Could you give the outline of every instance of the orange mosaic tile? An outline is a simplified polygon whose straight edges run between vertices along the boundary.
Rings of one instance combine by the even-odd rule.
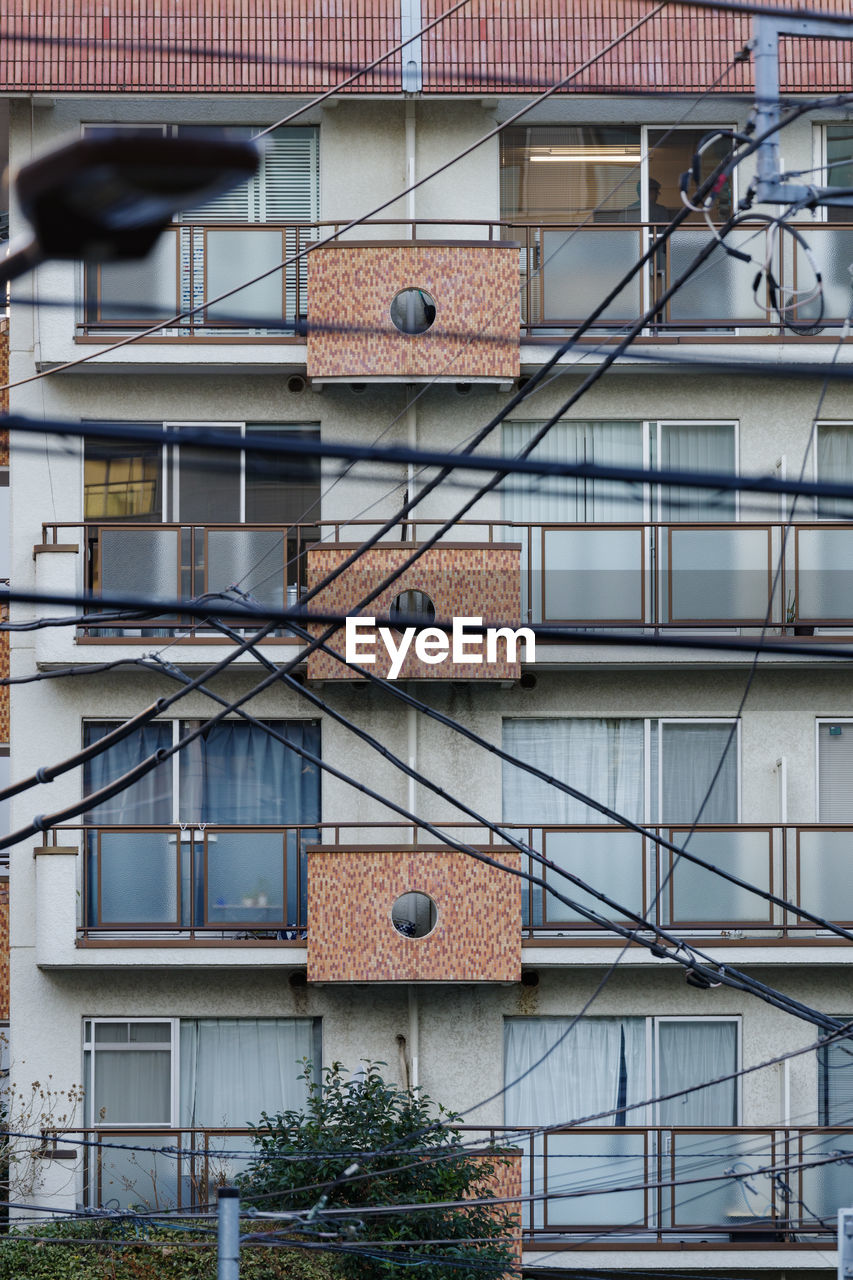
[[[4,386],[9,382],[10,355],[9,322],[5,319],[0,321],[0,386]],[[9,466],[9,450],[8,431],[0,431],[0,466]],[[0,391],[0,413],[4,414],[9,412],[9,391]]]
[[[431,597],[438,619],[449,620],[454,617],[482,617],[485,625],[497,622],[520,626],[520,547],[516,544],[439,544],[428,551],[370,604],[367,616],[386,617],[397,594],[416,589]],[[356,605],[389,574],[403,565],[413,552],[414,544],[384,543],[365,552],[359,560],[311,601],[311,607],[319,613],[356,614]],[[520,645],[514,662],[509,662],[504,642],[498,643],[498,662],[474,664],[456,665],[449,658],[441,663],[429,664],[419,660],[411,646],[397,679],[517,679],[520,675]],[[324,543],[309,547],[307,555],[307,582],[309,589],[323,581],[351,553],[352,545]],[[329,680],[355,678],[345,664],[317,650],[308,657],[307,678]],[[391,661],[381,640],[376,645],[372,673],[387,678]],[[345,651],[344,631],[338,631],[328,644],[343,656]],[[310,629],[319,635],[320,623]]]
[[[516,982],[521,978],[521,880],[453,849],[404,846],[388,849],[312,845],[308,851],[308,982]],[[416,890],[428,895],[437,906],[437,921],[431,933],[422,939],[405,936],[396,929],[391,918],[392,907],[399,896]],[[508,867],[520,869],[519,852],[489,849],[489,854]]]
[[[0,1021],[8,1021],[10,1006],[9,943],[9,884],[8,879],[2,879],[0,883]]]
[[[310,377],[345,377],[350,380],[373,377],[446,377],[457,381],[480,376],[514,380],[520,373],[518,314],[519,265],[518,250],[505,242],[443,243],[358,243],[341,241],[308,254],[308,309],[307,372]],[[391,302],[400,291],[411,287],[426,291],[435,302],[436,314],[433,325],[423,334],[406,334],[397,330],[390,316]]]

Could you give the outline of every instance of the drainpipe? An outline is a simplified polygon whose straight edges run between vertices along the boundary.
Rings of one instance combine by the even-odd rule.
[[[411,1090],[417,1088],[419,1084],[419,1001],[417,987],[411,983],[408,988],[409,1028],[409,1082]]]
[[[405,105],[405,141],[406,163],[406,187],[410,188],[416,180],[416,105],[414,100],[407,99]],[[409,234],[412,240],[416,239],[415,219],[416,215],[416,191],[408,189],[406,197],[406,217],[410,222]]]
[[[418,754],[417,749],[417,713],[415,707],[407,706],[407,755],[409,767],[413,770],[417,769]],[[407,806],[410,813],[416,813],[416,781],[414,777],[408,776]],[[413,824],[411,840],[413,844],[417,843],[417,830]]]

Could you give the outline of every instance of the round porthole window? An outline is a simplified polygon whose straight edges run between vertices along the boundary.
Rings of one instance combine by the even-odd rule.
[[[392,922],[397,931],[406,937],[418,939],[427,937],[434,930],[437,920],[437,908],[433,900],[425,893],[413,891],[402,895],[394,902],[391,914]]]
[[[424,290],[416,288],[407,288],[396,295],[391,303],[390,312],[392,322],[400,332],[410,335],[420,334],[428,330],[436,319],[436,304],[431,295]]]
[[[416,625],[428,626],[435,620],[436,614],[435,605],[429,596],[421,590],[411,589],[399,593],[392,602],[389,609],[389,617],[393,626]],[[400,619],[409,619],[409,623],[403,623]]]

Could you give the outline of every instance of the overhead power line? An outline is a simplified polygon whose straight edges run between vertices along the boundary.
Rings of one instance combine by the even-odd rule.
[[[84,423],[54,419],[37,420],[18,415],[0,416],[0,428],[18,432],[152,444],[159,447],[171,444],[220,452],[291,458],[324,458],[456,469],[461,471],[500,472],[501,476],[530,475],[538,477],[607,480],[628,485],[643,484],[719,490],[729,492],[749,492],[853,499],[853,482],[809,480],[804,477],[795,479],[709,470],[618,466],[584,462],[559,461],[530,456],[530,444],[518,455],[486,454],[430,449],[400,445],[362,445],[355,441],[304,439],[296,435],[276,435],[272,423],[268,437],[261,433],[241,437],[213,429],[193,427],[153,427],[124,423]],[[493,517],[484,523],[510,525],[514,522]],[[397,512],[392,524],[402,523]],[[352,522],[343,517],[339,523],[345,525]]]

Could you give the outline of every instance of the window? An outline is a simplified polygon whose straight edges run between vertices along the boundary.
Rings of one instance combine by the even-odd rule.
[[[134,322],[127,327],[145,327],[189,307],[196,307],[275,266],[317,236],[311,225],[319,218],[319,130],[312,126],[282,127],[266,137],[257,174],[251,180],[195,209],[183,211],[143,263],[117,263],[85,268],[85,320],[90,324]],[[305,313],[305,259],[240,290],[220,304],[213,304],[189,322],[190,329],[240,331],[247,327],[263,333],[266,319],[276,326],[272,331],[281,334],[283,317],[294,320]],[[199,135],[204,126],[161,125],[145,127],[162,135]],[[260,127],[236,126],[224,129],[231,137],[253,137]],[[115,130],[115,125],[86,125],[86,134]]]
[[[166,1127],[240,1127],[257,1120],[264,1109],[272,1112],[300,1106],[306,1095],[300,1076],[302,1058],[319,1064],[319,1020],[307,1018],[218,1018],[170,1019],[87,1020],[84,1025],[84,1076],[88,1125],[109,1127],[147,1125]]]
[[[681,207],[679,184],[681,174],[690,167],[694,152],[707,129],[667,129],[633,126],[534,125],[509,127],[501,134],[501,218],[533,223],[582,222],[592,217],[598,222],[668,222]],[[726,142],[720,139],[705,151],[702,171],[707,173],[726,155]],[[725,219],[732,211],[732,194],[730,181],[721,194],[718,217]]]
[[[305,928],[307,884],[305,846],[317,839],[321,800],[319,769],[257,726],[229,718],[204,731],[193,743],[112,799],[90,809],[83,820],[96,829],[89,833],[85,869],[85,917],[90,926],[125,928],[211,928],[242,924],[275,933]],[[167,748],[199,724],[195,721],[152,722],[84,765],[84,794],[92,794],[160,748]],[[265,721],[290,742],[320,756],[319,721]],[[84,723],[84,745],[90,745],[118,726],[117,722]]]
[[[531,458],[557,462],[582,462],[606,466],[737,472],[737,423],[732,422],[661,420],[656,422],[630,421],[563,421],[556,423],[531,453]],[[532,478],[527,482],[515,476],[503,485],[503,516],[508,520],[539,523],[637,523],[649,518],[671,523],[724,522],[736,520],[735,495],[724,492],[667,486],[655,489],[650,499],[643,485],[605,480]],[[503,426],[503,452],[511,456],[521,452],[543,423],[512,421]]]
[[[97,526],[89,530],[89,585],[96,590],[170,597],[191,596],[226,590],[235,584],[261,602],[280,608],[296,602],[300,583],[304,582],[306,545],[317,538],[317,528],[309,522],[319,516],[320,474],[319,459],[306,457],[304,461],[239,450],[227,454],[184,446],[131,445],[88,436],[84,438],[84,518]],[[319,423],[199,423],[247,440],[294,438],[319,440]],[[163,522],[177,527],[151,528]]]
[[[853,423],[827,423],[817,424],[816,471],[816,480],[848,484],[853,482]],[[817,514],[822,519],[849,520],[853,512],[853,502],[849,499],[821,497],[817,501]]]
[[[503,749],[514,758],[531,764],[637,823],[660,823],[664,837],[676,844],[693,824],[710,789],[699,822],[718,825],[732,829],[693,832],[690,849],[705,859],[769,889],[769,849],[766,833],[739,831],[739,726],[727,750],[733,721],[554,718],[503,720]],[[506,762],[503,767],[503,822],[533,826],[534,843],[554,864],[639,915],[645,915],[671,865],[670,855],[639,834],[614,824],[595,809]],[[651,918],[666,924],[753,920],[762,906],[754,896],[683,860],[674,868],[670,890],[662,895]],[[588,927],[587,917],[538,886],[522,887],[523,925],[548,930]],[[613,911],[589,892],[548,871],[544,876],[554,889],[581,906],[607,916]]]
[[[824,125],[823,132],[824,160],[825,170],[823,181],[826,186],[838,188],[853,188],[853,124]],[[825,206],[824,213],[828,222],[849,222],[851,210],[847,207],[841,206]]]
[[[522,543],[522,603],[529,620],[579,625],[643,625],[664,624],[732,626],[765,618],[770,573],[768,536],[764,528],[726,527],[737,520],[737,496],[731,492],[580,477],[523,479],[515,475],[502,483],[505,537]],[[529,455],[550,462],[587,463],[601,466],[737,472],[737,422],[666,420],[570,421],[557,422]],[[534,422],[508,422],[503,427],[503,452],[512,457],[527,448],[543,424]]]
[[[506,752],[558,778],[635,821],[693,822],[708,790],[730,734],[733,721],[564,718],[504,719],[503,747]],[[607,822],[597,811],[512,765],[503,765],[503,821],[569,825]],[[739,732],[727,754],[702,816],[703,823],[736,823],[739,819]]]
[[[509,1125],[566,1125],[600,1112],[629,1107],[656,1094],[667,1094],[737,1070],[739,1021],[735,1018],[709,1019],[633,1017],[582,1017],[570,1031],[570,1018],[505,1018],[505,1123]],[[656,1105],[651,1115],[645,1107],[588,1121],[596,1126],[623,1127],[646,1123],[687,1126],[738,1124],[739,1107],[737,1081],[729,1082]]]
[[[817,721],[817,758],[818,772],[817,821],[821,823],[853,823],[853,721],[841,719],[833,721]]]
[[[125,1144],[158,1145],[154,1135],[163,1130],[241,1128],[258,1121],[263,1110],[273,1113],[303,1106],[307,1097],[302,1062],[306,1059],[319,1068],[321,1054],[319,1018],[191,1018],[89,1019],[84,1022],[83,1047],[86,1125],[110,1131],[106,1140]],[[191,1182],[202,1174],[190,1162],[149,1152],[106,1148],[89,1165],[88,1203],[145,1204],[159,1209],[192,1199]],[[208,1177],[224,1175],[229,1168],[228,1149],[245,1148],[247,1137],[210,1136],[207,1140],[186,1135],[179,1144],[192,1148],[207,1144],[210,1151]],[[151,1135],[140,1137],[122,1130],[148,1129]]]
[[[819,1125],[853,1125],[853,1037],[836,1041],[818,1050],[819,1094]],[[840,1021],[846,1023],[853,1021],[850,1015],[839,1015]]]
[[[621,1224],[639,1231],[655,1217],[655,1193],[642,1191],[654,1166],[655,1143],[660,1142],[673,1178],[696,1176],[697,1167],[713,1176],[731,1164],[738,1142],[727,1136],[690,1133],[691,1128],[732,1126],[739,1122],[739,1091],[735,1080],[651,1106],[634,1106],[658,1094],[673,1093],[739,1069],[739,1019],[731,1018],[580,1017],[573,1027],[570,1017],[505,1018],[504,1030],[505,1125],[527,1127],[578,1126],[532,1139],[528,1189],[535,1193],[584,1187],[586,1195],[552,1200],[547,1205],[547,1225],[572,1227]],[[526,1226],[544,1227],[546,1210],[541,1198],[525,1206]],[[710,1201],[730,1194],[730,1184],[722,1183],[722,1191],[709,1182],[696,1213],[708,1215]],[[657,1135],[630,1131],[650,1123],[688,1131]],[[600,1195],[588,1195],[592,1177],[610,1187]],[[661,1226],[669,1226],[666,1191],[660,1201]],[[696,1221],[715,1222],[714,1216],[702,1216]],[[585,1133],[581,1121],[596,1131]],[[616,1191],[620,1184],[636,1189]]]
[[[294,523],[313,513],[320,494],[320,472],[318,459],[306,455],[304,461],[241,450],[230,453],[180,446],[141,445],[84,436],[84,518],[88,521],[182,520],[189,523]],[[244,439],[287,439],[320,440],[319,423],[213,423],[165,424],[171,428],[189,425],[219,431],[232,431]],[[158,423],[132,423],[136,426],[159,427]]]

